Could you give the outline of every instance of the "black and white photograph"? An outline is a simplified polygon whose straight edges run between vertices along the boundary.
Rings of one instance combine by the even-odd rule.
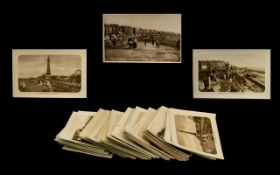
[[[193,50],[193,92],[194,98],[223,98],[266,99],[270,99],[270,50],[253,49],[249,50],[244,49],[230,50],[213,50]]]
[[[184,150],[206,157],[210,159],[224,159],[219,133],[216,121],[216,114],[212,113],[193,111],[171,108],[168,112],[167,120],[170,120],[165,124],[170,125],[171,140],[165,140],[171,144]]]
[[[74,98],[86,98],[86,50],[13,50],[13,97],[37,97]]]
[[[215,145],[214,138],[211,126],[211,122],[210,119],[206,118],[198,117],[194,116],[190,116],[176,115],[175,118],[175,124],[177,136],[178,144],[183,145],[181,146],[187,147],[201,151],[208,153],[215,154],[217,153]]]
[[[155,63],[181,63],[181,14],[103,14],[103,62],[110,62]]]

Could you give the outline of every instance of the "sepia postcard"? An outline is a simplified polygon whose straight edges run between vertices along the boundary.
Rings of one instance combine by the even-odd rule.
[[[193,52],[193,98],[208,98],[241,99],[271,99],[271,66],[270,49],[234,49],[230,50],[226,49],[205,49],[199,50],[195,49]]]
[[[170,155],[175,159],[182,161],[186,161],[189,160],[190,155],[184,152],[165,142],[163,138],[166,132],[168,132],[166,129],[166,115],[169,108],[165,107],[166,106],[161,106],[157,111],[155,115],[155,116],[150,117],[150,116],[144,121],[148,123],[148,126],[145,126],[145,129],[143,133],[143,137],[150,141],[152,145],[156,145],[156,146]],[[145,119],[144,117],[143,120]]]
[[[198,112],[194,111],[183,110],[171,108],[168,112],[167,119],[170,122],[166,122],[170,128],[170,135],[171,139],[166,141],[171,144],[182,149],[202,156],[211,159],[224,159],[221,146],[218,130],[216,122],[216,115],[211,113]]]
[[[106,158],[112,158],[113,155],[102,147],[98,145],[91,144],[82,140],[79,136],[79,134],[84,128],[90,120],[94,117],[96,113],[95,112],[83,111],[79,111],[77,112],[72,112],[72,113],[67,123],[63,129],[56,135],[55,140],[56,141],[62,145],[63,145],[62,149],[74,152],[82,153],[94,156]]]
[[[224,159],[221,146],[216,120],[216,114],[210,113],[182,110],[181,109],[169,108],[163,106],[157,109],[150,107],[146,109],[137,106],[133,108],[128,107],[125,112],[114,110],[107,110],[100,108],[97,112],[83,111],[73,112],[65,126],[56,136],[54,140],[63,146],[62,149],[69,151],[87,154],[99,157],[110,158],[114,155],[124,158],[148,160],[155,159],[171,160],[174,159],[181,161],[188,161],[190,157],[194,154],[210,159]]]
[[[181,25],[181,14],[103,14],[103,62],[124,63],[181,63]]]
[[[160,149],[154,145],[148,140],[144,137],[144,132],[148,126],[148,125],[151,121],[151,119],[152,117],[153,119],[157,112],[158,111],[152,108],[149,108],[140,119],[136,123],[133,128],[130,132],[126,133],[127,137],[134,141],[134,142],[138,144],[155,155],[165,160],[169,160],[175,158],[164,151]]]
[[[135,108],[135,109],[128,107],[119,121],[116,125],[111,134],[110,138],[119,144],[127,148],[128,149],[132,150],[137,154],[135,155],[139,158],[141,157],[145,159],[150,159],[155,157],[156,156],[150,153],[146,150],[129,139],[125,133],[127,133],[127,129],[130,130],[131,126],[135,123],[135,119],[137,119],[143,115],[143,112],[145,112],[145,109],[138,107]],[[133,119],[129,119],[132,117],[133,117]]]
[[[13,68],[13,97],[45,98],[86,98],[87,91],[86,62],[86,50],[71,49],[67,50],[66,49],[60,50],[61,49],[52,50],[26,49],[24,50],[14,49],[13,52],[12,64]]]

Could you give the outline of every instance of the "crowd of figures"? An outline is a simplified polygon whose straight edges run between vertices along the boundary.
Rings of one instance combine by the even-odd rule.
[[[19,90],[22,92],[79,92],[81,89],[81,76],[79,75],[72,75],[70,76],[53,76],[47,77],[43,76],[35,78],[25,78],[19,79]]]
[[[138,38],[144,42],[144,46],[145,46],[149,43],[158,48],[161,46],[160,39],[159,41],[159,37],[147,36],[142,37],[138,37],[133,35],[129,36],[126,36],[120,32],[119,34],[114,34],[105,36],[105,47],[114,48],[121,48],[128,47],[129,49],[133,49],[137,48],[138,42]],[[180,50],[180,40],[177,40],[176,45],[176,49],[179,50]]]
[[[145,47],[147,43],[151,43],[153,47],[154,46],[158,48],[162,45],[173,47],[179,50],[180,48],[180,36],[181,35],[172,33],[160,31],[144,29],[142,29],[126,26],[111,24],[109,24],[105,25],[105,36],[104,40],[106,49],[107,48],[126,48],[133,49],[137,48],[138,44],[139,41],[144,42]]]
[[[263,92],[264,90],[264,85],[263,85],[255,80],[259,78],[259,77],[254,78],[253,75],[250,70],[243,69],[239,69],[235,70],[229,69],[231,70],[223,71],[211,70],[208,74],[204,79],[200,81],[199,87],[200,91],[212,91],[217,92],[215,91],[224,92],[244,92],[248,91],[259,92]]]
[[[145,44],[145,47],[148,42],[152,42],[150,43],[154,46],[155,45],[158,49],[160,47],[160,43],[159,39],[152,36],[147,36],[145,37],[144,38],[144,46]]]

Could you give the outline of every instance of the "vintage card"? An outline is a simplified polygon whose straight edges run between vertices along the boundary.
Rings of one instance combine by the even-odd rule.
[[[74,49],[68,50],[45,50],[31,49],[22,50],[14,49],[12,61],[13,61],[13,97],[45,98],[86,98],[87,93],[86,60],[86,50],[78,50]]]
[[[184,110],[174,109],[170,108],[168,112],[168,118],[170,127],[171,139],[166,141],[171,144],[184,150],[212,159],[224,159],[218,129],[216,121],[216,115],[211,113],[200,112]]]
[[[132,63],[181,63],[181,14],[103,14],[103,62]]]
[[[202,50],[193,50],[193,98],[217,98],[240,99],[270,99],[271,91],[270,79],[271,80],[270,50],[266,49],[237,49],[233,50],[215,49],[206,49]]]

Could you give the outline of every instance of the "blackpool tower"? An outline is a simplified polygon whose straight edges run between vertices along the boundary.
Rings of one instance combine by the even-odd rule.
[[[48,56],[47,63],[47,70],[46,75],[51,75],[50,64],[50,60]]]

